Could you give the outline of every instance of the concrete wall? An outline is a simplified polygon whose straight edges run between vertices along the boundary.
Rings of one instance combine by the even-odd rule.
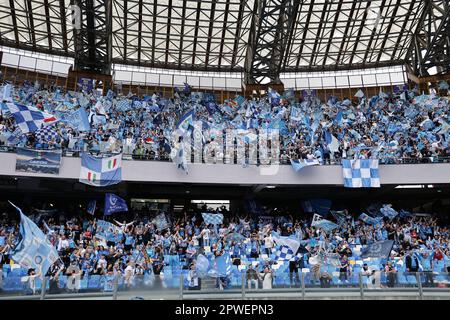
[[[290,165],[284,165],[277,168],[266,168],[251,166],[243,169],[240,165],[220,164],[189,164],[189,175],[176,168],[175,164],[168,162],[123,160],[122,180],[128,181],[203,183],[237,184],[242,185],[264,184],[283,185],[343,185],[341,166],[319,166],[303,168],[300,172],[295,172]],[[450,162],[440,164],[390,165],[380,165],[381,184],[441,184],[450,183]],[[0,153],[0,176],[20,176],[43,177],[66,179],[78,179],[79,175],[81,162],[81,158],[63,157],[59,175],[39,174],[20,172],[15,172],[16,154],[12,153]]]

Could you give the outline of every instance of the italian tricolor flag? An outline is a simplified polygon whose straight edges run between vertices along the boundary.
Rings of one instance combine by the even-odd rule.
[[[96,182],[99,180],[99,174],[95,172],[92,171],[88,171],[87,176],[88,181],[95,183]]]
[[[82,157],[80,175],[79,181],[86,184],[96,186],[105,186],[119,183],[121,180],[121,154],[115,156],[104,158],[96,157],[87,154],[83,154]]]
[[[120,156],[116,156],[105,158],[102,159],[102,164],[101,173],[110,171],[115,170],[119,167],[121,167],[121,154]]]

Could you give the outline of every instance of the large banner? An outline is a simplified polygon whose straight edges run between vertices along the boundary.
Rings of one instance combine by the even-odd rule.
[[[37,150],[22,148],[17,148],[16,171],[36,173],[53,174],[57,175],[59,172],[61,160],[61,151],[51,150]]]
[[[109,222],[102,220],[97,220],[96,226],[96,232],[95,236],[100,239],[102,239],[106,241],[116,242],[117,243],[121,241],[123,236],[122,231],[119,227]]]

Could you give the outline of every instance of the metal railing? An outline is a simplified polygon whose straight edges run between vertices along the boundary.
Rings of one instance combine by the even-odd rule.
[[[326,298],[341,299],[421,299],[438,298],[450,299],[450,273],[427,272],[405,273],[401,272],[389,273],[379,271],[369,275],[358,273],[319,273],[305,272],[276,275],[270,283],[265,280],[248,281],[246,272],[236,273],[221,278],[205,277],[199,278],[195,286],[187,282],[187,276],[183,273],[168,275],[161,274],[157,275],[152,274],[128,276],[118,275],[62,276],[55,279],[47,277],[43,279],[36,278],[32,281],[26,277],[8,277],[3,280],[0,286],[0,300],[11,299],[30,299],[37,300],[60,299],[106,299],[110,300],[131,299],[168,299],[172,300],[195,299],[318,299]]]
[[[434,157],[412,158],[390,158],[382,157],[379,163],[383,165],[402,164],[423,164],[446,163],[450,163],[450,157]],[[172,162],[170,156],[166,154],[162,155],[153,155],[126,153],[122,153],[122,157],[124,160],[147,161]],[[80,158],[82,152],[87,152],[93,155],[100,156],[109,156],[113,153],[103,152],[95,150],[88,150],[84,151],[78,150],[62,149],[62,156]],[[213,163],[232,164],[238,165],[242,163],[242,159],[238,159],[237,156],[230,158],[219,158]],[[343,158],[339,159],[329,160],[322,162],[323,165],[341,165],[343,159],[347,159],[347,158]],[[11,153],[16,153],[17,147],[1,146],[0,144],[0,152]],[[289,159],[284,159],[280,157],[276,164],[283,165],[291,165]],[[254,163],[248,163],[249,166],[255,165],[257,166],[262,165],[258,158]],[[205,164],[207,163],[202,155],[201,163]],[[195,163],[193,155],[192,157],[189,163]],[[348,158],[349,160],[354,158]],[[211,164],[211,161],[207,162]]]

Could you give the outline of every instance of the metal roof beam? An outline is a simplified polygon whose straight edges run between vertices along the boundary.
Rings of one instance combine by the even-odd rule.
[[[14,0],[9,0],[10,5],[11,19],[12,19],[14,35],[15,39],[15,45],[18,46],[19,46],[20,43],[19,38],[17,20],[16,16],[15,5]]]
[[[195,65],[195,61],[197,44],[197,40],[199,27],[200,17],[201,5],[201,1],[198,1],[196,15],[196,23],[194,33],[194,41],[192,55],[192,65]]]
[[[241,33],[241,32],[244,10],[246,6],[246,0],[241,0],[239,9],[238,18],[236,22],[237,25],[236,28],[235,38],[233,48],[233,53],[231,65],[234,66],[236,63],[237,58],[239,41],[239,37]],[[256,1],[255,3],[255,8],[256,6]],[[253,22],[252,20],[252,24],[253,26]]]
[[[210,52],[212,39],[212,35],[214,27],[214,23],[215,21],[214,19],[215,15],[215,11],[217,0],[213,0],[211,6],[210,16],[210,20],[208,32],[208,37],[206,49],[205,65],[208,65],[209,63]]]
[[[44,6],[46,19],[47,37],[48,44],[49,48],[49,50],[52,50],[52,36],[50,20],[50,13],[49,4],[48,0],[44,0]]]
[[[187,0],[183,0],[182,15],[183,18],[181,22],[180,39],[180,46],[178,56],[178,66],[181,66],[182,61],[183,47],[184,38],[185,26],[185,21],[184,17],[186,16],[186,8]]]
[[[295,10],[298,6],[300,0],[256,0],[256,5],[257,9],[254,13],[254,28],[251,33],[246,57],[245,68],[245,84],[280,84],[279,76],[282,64],[285,59],[284,53],[288,43],[288,37],[292,32],[294,26],[296,14]]]
[[[34,49],[36,46],[36,38],[34,24],[33,15],[33,11],[32,4],[31,0],[26,0],[26,5],[27,13],[26,11],[27,16],[29,31],[31,42]]]
[[[219,58],[218,63],[219,67],[221,66],[222,62],[223,50],[225,41],[224,41],[226,33],[228,20],[229,8],[230,4],[230,0],[226,0],[224,15],[224,19],[222,29],[222,33],[221,37],[222,39],[220,47]]]

